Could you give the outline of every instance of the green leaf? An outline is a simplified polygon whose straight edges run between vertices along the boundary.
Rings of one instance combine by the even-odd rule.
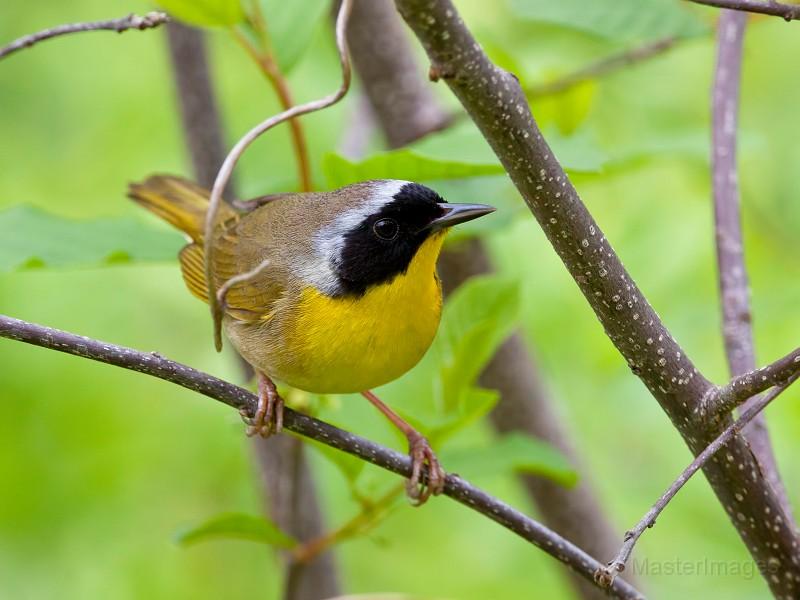
[[[488,414],[496,405],[500,398],[500,394],[495,390],[490,390],[474,387],[469,387],[462,393],[460,405],[455,418],[451,417],[443,423],[435,425],[428,433],[431,443],[438,444],[462,430],[477,422]]]
[[[442,462],[447,465],[448,469],[470,478],[475,478],[512,472],[533,474],[545,477],[567,487],[573,486],[578,480],[578,475],[567,458],[559,451],[552,446],[540,440],[520,433],[514,432],[502,436],[494,440],[487,446],[446,450],[441,453]]]
[[[211,518],[200,524],[180,532],[176,537],[177,541],[183,546],[213,539],[236,539],[253,541],[267,544],[280,548],[291,548],[297,545],[297,541],[280,530],[278,526],[263,517],[237,513],[226,513]]]
[[[705,33],[707,28],[700,18],[680,3],[672,0],[510,0],[512,11],[517,15],[523,18],[579,30],[620,42],[627,42],[671,36],[678,37],[689,37]]]
[[[155,0],[158,4],[173,16],[180,20],[192,25],[204,27],[223,26],[229,26],[237,24],[243,21],[245,16],[241,6],[240,0]]]
[[[181,236],[167,230],[156,229],[134,218],[113,218],[90,220],[73,220],[57,216],[28,205],[16,205],[0,213],[0,271],[29,268],[52,267],[82,267],[134,261],[174,260],[182,244]]]
[[[439,356],[442,396],[442,400],[446,411],[453,412],[463,403],[464,395],[470,388],[481,371],[501,344],[508,336],[516,323],[519,306],[519,289],[518,282],[494,275],[471,279],[454,292],[444,308],[439,334],[434,343],[434,352]]]
[[[304,53],[309,47],[320,26],[324,21],[331,4],[328,0],[292,0],[288,2],[284,0],[260,0],[263,13],[271,39],[271,45],[276,56],[279,67],[284,74],[288,73],[297,63]]]
[[[503,167],[497,161],[485,163],[475,162],[471,163],[459,160],[449,160],[427,157],[409,149],[403,149],[375,154],[360,162],[354,162],[336,154],[327,154],[322,165],[329,187],[340,187],[351,183],[373,179],[397,179],[413,181],[421,181],[439,179],[463,178],[504,173]]]
[[[337,154],[328,154],[323,160],[323,170],[329,187],[334,188],[360,181],[375,179],[396,179],[422,182],[436,180],[449,180],[482,177],[493,175],[505,175],[505,171],[489,145],[472,123],[467,122],[439,133],[431,135],[405,149],[376,153],[360,161],[352,161]],[[606,160],[602,152],[597,149],[586,136],[565,137],[557,132],[552,132],[545,137],[566,170],[573,172],[598,172]]]

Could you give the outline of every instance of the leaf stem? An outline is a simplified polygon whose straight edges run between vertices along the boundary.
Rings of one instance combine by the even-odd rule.
[[[229,29],[236,41],[253,60],[272,87],[279,101],[282,110],[286,110],[294,104],[286,78],[278,66],[273,54],[269,51],[257,49],[239,28],[233,27]],[[301,191],[308,192],[313,190],[307,144],[302,125],[296,116],[288,121],[290,129]]]

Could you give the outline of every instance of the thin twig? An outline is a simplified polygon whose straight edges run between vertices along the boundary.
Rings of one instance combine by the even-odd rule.
[[[553,81],[527,87],[525,92],[528,97],[535,98],[558,94],[586,81],[599,78],[624,68],[644,61],[662,54],[675,46],[677,38],[669,36],[601,59]]]
[[[687,0],[695,3],[720,8],[752,13],[781,17],[788,22],[789,21],[800,19],[800,5],[791,5],[778,2],[774,0],[761,1],[759,0]]]
[[[768,405],[784,391],[796,380],[797,376],[793,378],[761,397],[746,409],[737,420],[726,428],[713,442],[690,463],[637,524],[625,534],[625,540],[617,556],[610,562],[596,573],[596,579],[601,586],[606,587],[614,582],[616,576],[624,570],[627,563],[638,540],[646,529],[653,527],[657,518],[664,509],[688,480],[722,449],[734,436],[738,434]]]
[[[748,278],[744,254],[744,242],[741,229],[740,198],[738,183],[737,144],[743,45],[748,15],[740,11],[722,10],[719,17],[717,32],[717,57],[712,95],[712,150],[711,154],[715,233],[723,335],[730,376],[742,375],[756,368]],[[763,473],[779,495],[787,514],[791,514],[790,505],[778,469],[764,415],[758,414],[744,433],[761,465]],[[743,410],[759,402],[758,396],[753,396],[744,404]]]
[[[163,357],[156,353],[147,353],[0,315],[0,336],[132,370],[165,380],[200,393],[251,415],[256,411],[258,400],[254,394],[235,385]],[[452,474],[447,476],[444,494],[502,525],[590,579],[601,564],[578,547],[549,529],[457,476]],[[412,467],[410,457],[306,415],[287,408],[284,415],[284,428],[355,456],[370,463],[407,478],[411,475]],[[617,580],[611,590],[613,595],[619,598],[643,598],[641,594],[627,583]]]
[[[330,531],[295,548],[292,552],[292,557],[295,561],[303,563],[309,562],[334,545],[358,535],[363,534],[377,525],[388,512],[394,503],[405,491],[405,482],[394,486],[378,499],[363,505],[361,510],[353,517],[335,529]]]
[[[336,24],[336,41],[342,72],[342,83],[335,92],[323,98],[293,107],[260,123],[244,135],[228,154],[216,178],[211,194],[206,216],[204,233],[205,271],[208,290],[208,298],[214,326],[214,343],[218,351],[222,349],[221,327],[222,313],[217,299],[215,282],[212,271],[214,249],[213,236],[219,204],[226,185],[237,162],[247,147],[262,134],[278,124],[295,117],[329,107],[339,101],[349,89],[351,74],[345,31],[353,0],[344,0],[341,5]]]
[[[733,378],[727,385],[723,386],[709,398],[705,410],[707,419],[712,420],[717,417],[733,411],[748,399],[777,385],[781,385],[800,372],[800,346],[790,353],[775,362],[755,370]]]
[[[141,16],[133,14],[118,19],[68,24],[61,25],[24,36],[0,48],[0,60],[19,50],[30,47],[42,41],[56,37],[74,33],[105,30],[120,33],[132,29],[145,30],[155,28],[170,21],[169,16],[162,12],[154,11]]]
[[[279,68],[274,58],[271,54],[259,51],[240,30],[234,27],[230,29],[234,38],[247,53],[257,65],[272,87],[283,110],[289,109],[294,103],[285,77]],[[291,118],[289,122],[292,143],[294,150],[301,192],[307,192],[312,191],[313,187],[311,176],[311,171],[306,140],[302,125],[298,118]]]

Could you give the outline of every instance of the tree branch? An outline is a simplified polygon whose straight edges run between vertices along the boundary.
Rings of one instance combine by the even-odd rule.
[[[709,421],[731,412],[749,399],[775,386],[781,385],[800,372],[800,346],[782,358],[770,364],[750,372],[734,377],[729,383],[722,387],[713,395],[709,397],[708,406],[705,410]]]
[[[448,84],[484,135],[613,342],[631,368],[659,402],[694,454],[699,454],[731,421],[726,417],[711,429],[696,409],[717,389],[701,374],[673,338],[631,278],[582,201],[538,129],[517,78],[493,65],[462,21],[450,0],[396,0],[396,5],[421,42],[431,61],[431,71]],[[760,474],[758,464],[744,440],[733,439],[727,448],[734,460],[705,464],[704,472],[723,506],[739,508],[729,516],[756,561],[776,559],[791,576],[800,579],[800,545],[790,517],[785,514],[779,498]],[[767,581],[775,595],[791,595],[793,583],[789,577]],[[763,519],[765,513],[781,516],[781,522],[774,526]],[[745,517],[744,522],[735,517],[740,511]]]
[[[599,78],[608,74],[660,55],[674,47],[678,40],[674,37],[665,37],[625,51],[602,58],[590,64],[550,82],[530,86],[526,88],[526,93],[529,97],[534,98],[558,94],[586,81]]]
[[[154,352],[147,353],[0,315],[0,336],[11,339],[136,371],[171,382],[219,401],[251,416],[257,408],[257,397],[249,391],[187,366],[167,359]],[[591,579],[601,564],[582,550],[542,525],[455,475],[447,475],[444,494],[460,503],[493,520],[572,568],[586,578]],[[389,449],[356,435],[287,408],[284,415],[284,429],[348,453],[370,463],[407,478],[411,475],[411,459],[406,455]],[[610,589],[615,597],[629,599],[644,597],[627,583],[617,580]]]
[[[448,123],[448,114],[440,105],[414,55],[408,33],[391,0],[362,0],[355,3],[348,30],[348,37],[355,69],[370,104],[371,112],[391,148],[397,148],[439,129]],[[539,375],[520,333],[516,332],[501,346],[480,377],[480,386],[500,391],[500,400],[490,416],[491,422],[499,433],[516,430],[549,442],[570,457],[573,464],[580,464],[564,426],[556,413],[553,400],[544,389]],[[522,475],[521,480],[546,525],[588,551],[592,556],[611,556],[619,546],[620,540],[602,509],[584,469],[576,487],[565,487],[545,477]],[[471,276],[491,272],[491,265],[487,252],[480,240],[476,239],[442,252],[438,265],[445,296]],[[583,600],[600,600],[605,597],[605,592],[575,572],[567,571],[570,582]],[[348,135],[354,135],[354,129],[366,127],[361,109],[358,122],[348,129]]]
[[[756,368],[754,349],[747,269],[744,258],[744,245],[741,228],[740,197],[738,186],[737,151],[738,116],[743,44],[748,15],[742,12],[725,10],[720,13],[717,36],[717,59],[712,97],[712,174],[716,244],[723,333],[730,376],[742,375]],[[790,505],[778,469],[764,415],[758,413],[744,432],[767,479],[779,495],[787,514],[791,514]],[[760,402],[755,395],[744,405],[745,409]]]
[[[781,17],[788,22],[789,21],[800,19],[800,5],[793,5],[781,3],[774,0],[768,0],[764,1],[758,0],[687,0],[695,3],[713,7],[738,11],[768,15]]]
[[[744,410],[738,420],[731,424],[702,452],[691,463],[678,477],[637,524],[634,528],[626,532],[625,540],[618,554],[610,563],[595,575],[597,580],[603,587],[613,582],[617,574],[623,572],[635,545],[645,530],[654,526],[657,518],[671,500],[696,472],[701,468],[738,434],[744,430],[760,412],[792,384],[799,377],[796,375],[767,394],[759,398]],[[774,568],[774,565],[766,564],[766,568]]]
[[[35,33],[24,36],[0,48],[0,59],[4,58],[19,50],[30,47],[42,41],[69,34],[105,30],[121,33],[130,29],[146,30],[157,27],[169,21],[168,15],[162,12],[152,11],[143,16],[132,14],[118,19],[68,24],[61,25]]]

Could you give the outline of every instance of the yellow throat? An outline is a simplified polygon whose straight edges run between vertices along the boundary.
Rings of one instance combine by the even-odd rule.
[[[303,290],[294,311],[295,316],[287,331],[287,345],[279,358],[274,356],[274,376],[298,388],[313,392],[344,393],[363,391],[385,384],[397,378],[417,364],[431,344],[439,324],[442,304],[441,287],[435,271],[436,262],[447,231],[431,235],[419,248],[406,271],[387,282],[370,287],[362,297],[328,297],[310,286]]]

